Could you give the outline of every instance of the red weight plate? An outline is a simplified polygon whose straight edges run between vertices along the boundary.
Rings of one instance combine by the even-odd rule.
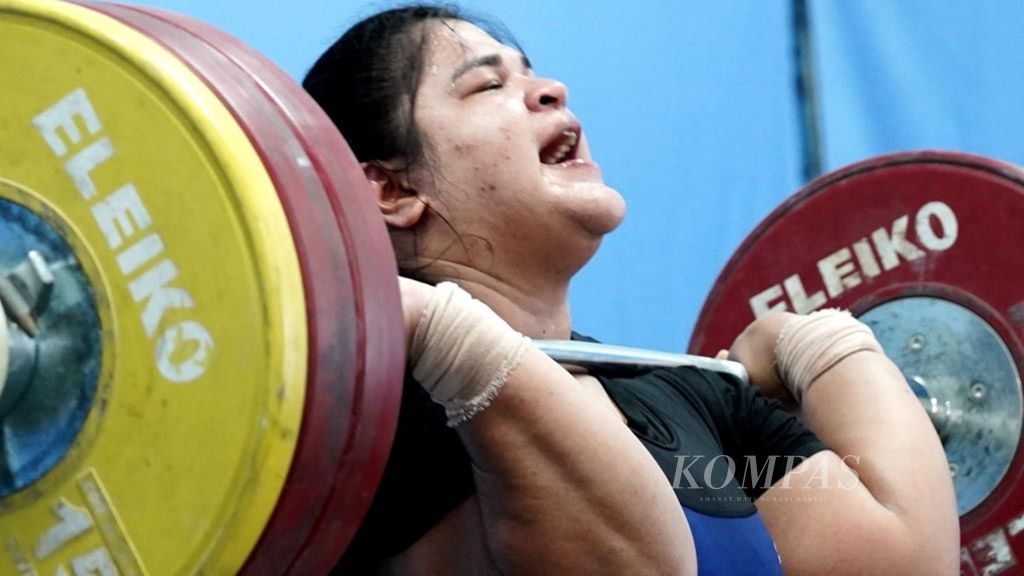
[[[789,310],[804,313],[822,307],[848,308],[857,316],[900,298],[924,296],[954,303],[981,317],[1001,339],[1019,373],[1024,359],[1024,250],[1024,172],[1015,166],[964,154],[936,152],[918,152],[887,156],[859,163],[813,181],[766,218],[743,243],[726,266],[704,306],[690,343],[690,353],[709,355],[729,346],[736,335],[758,315],[768,310]],[[1024,566],[1024,462],[1019,447],[998,485],[981,503],[961,517],[963,573],[999,573],[1013,565]]]
[[[345,549],[365,513],[386,462],[396,423],[404,357],[395,267],[389,243],[357,162],[323,113],[289,80],[292,92],[271,96],[263,77],[286,78],[272,63],[261,61],[257,76],[244,70],[223,50],[200,37],[198,23],[175,15],[116,5],[89,5],[154,37],[193,68],[234,112],[270,168],[294,231],[305,281],[312,347],[305,419],[293,467],[274,514],[244,571],[253,574],[326,573]]]
[[[361,374],[362,390],[374,392],[361,398],[362,422],[388,422],[389,426],[350,428],[348,445],[332,487],[331,495],[311,537],[289,571],[294,574],[318,573],[334,564],[354,533],[376,488],[393,436],[404,363],[403,338],[393,253],[360,167],[334,126],[315,102],[282,71],[254,50],[222,31],[199,21],[164,11],[135,7],[139,10],[174,24],[204,40],[256,79],[267,96],[273,100],[292,124],[323,181],[349,250],[354,276],[362,280],[360,319],[364,320],[366,332],[378,337],[366,338],[365,365],[372,368]],[[272,550],[261,545],[256,552],[272,557]]]
[[[371,414],[384,411],[384,415],[375,418],[394,422],[404,363],[403,339],[393,253],[358,162],[336,129],[317,104],[288,76],[259,53],[222,31],[197,20],[157,9],[132,7],[174,24],[205,40],[256,79],[267,96],[273,100],[292,124],[323,181],[349,250],[355,276],[362,278],[361,315],[367,334],[380,335],[377,339],[367,339],[365,366],[373,367],[363,375],[363,390],[374,392],[360,400],[365,421],[375,421]],[[349,431],[350,442],[341,468],[334,481],[334,490],[312,540],[297,560],[291,571],[298,574],[315,573],[320,566],[333,565],[336,559],[331,547],[323,545],[322,541],[348,543],[379,480],[376,470],[385,466],[394,429],[388,428],[354,428]]]

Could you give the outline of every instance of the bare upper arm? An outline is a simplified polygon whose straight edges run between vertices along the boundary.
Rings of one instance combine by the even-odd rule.
[[[686,520],[677,507],[664,505],[664,499],[676,503],[671,487],[653,459],[625,425],[625,417],[595,378],[583,376],[575,378],[574,398],[586,400],[585,408],[602,434],[595,434],[595,429],[572,433],[567,421],[556,422],[557,434],[533,438],[525,446],[518,434],[508,436],[520,442],[516,450],[493,454],[483,465],[474,460],[477,493],[466,500],[408,549],[386,561],[382,573],[410,576],[450,574],[500,574],[499,559],[504,570],[523,574],[624,574],[623,565],[636,572],[687,573],[695,566],[694,549]],[[635,464],[612,470],[600,464],[607,461],[607,452],[592,446],[618,448],[613,442],[625,441]],[[636,513],[647,508],[667,517],[672,530],[662,530],[651,516]],[[492,410],[467,425],[471,427],[496,413]],[[612,490],[613,486],[625,484],[626,475],[631,478],[626,490]],[[574,465],[571,457],[590,455]],[[578,438],[568,446],[559,445],[569,438]],[[616,432],[609,444],[604,432]],[[507,403],[511,396],[504,392],[500,399]],[[584,441],[589,449],[580,453],[579,447]]]
[[[471,496],[446,516],[425,535],[405,551],[385,561],[380,573],[391,576],[436,576],[454,574],[479,575],[487,576],[500,574],[486,546],[484,529],[476,496]]]
[[[809,574],[884,574],[921,575],[956,574],[956,566],[926,565],[930,557],[920,551],[929,543],[929,534],[915,533],[895,513],[879,503],[859,480],[855,471],[833,451],[822,451],[809,458],[784,476],[758,499],[757,507],[779,551],[786,576]]]

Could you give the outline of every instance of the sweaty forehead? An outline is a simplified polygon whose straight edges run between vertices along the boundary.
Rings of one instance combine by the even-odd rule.
[[[468,60],[482,56],[494,54],[517,59],[521,56],[518,51],[500,42],[488,33],[474,24],[460,20],[445,20],[430,23],[427,32],[425,62],[425,72],[449,73]]]

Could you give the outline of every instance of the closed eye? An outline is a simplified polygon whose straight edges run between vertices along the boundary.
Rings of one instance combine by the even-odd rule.
[[[504,88],[502,82],[498,80],[492,80],[487,82],[478,88],[477,92],[482,92]]]

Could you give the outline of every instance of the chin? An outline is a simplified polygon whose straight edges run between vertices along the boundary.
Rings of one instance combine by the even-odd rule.
[[[626,205],[624,199],[618,191],[606,186],[602,186],[585,206],[582,215],[582,224],[590,233],[600,236],[610,233],[620,225],[626,214]]]

